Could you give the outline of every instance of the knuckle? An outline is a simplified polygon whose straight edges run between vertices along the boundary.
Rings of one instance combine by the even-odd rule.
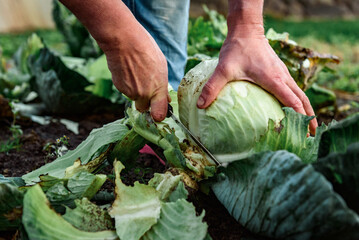
[[[303,108],[303,104],[302,102],[299,98],[295,98],[292,102],[292,104],[291,104],[294,109],[299,109]]]
[[[285,80],[279,75],[275,75],[271,77],[268,77],[269,81],[267,81],[267,83],[269,87],[269,88],[274,89],[281,89],[284,84],[285,84]]]
[[[204,88],[204,92],[205,91],[209,93],[213,92],[215,89],[215,87],[213,83],[211,82],[207,82]]]
[[[232,68],[232,64],[231,63],[223,64],[219,63],[216,68],[217,73],[226,78],[228,78],[228,77],[230,74]]]

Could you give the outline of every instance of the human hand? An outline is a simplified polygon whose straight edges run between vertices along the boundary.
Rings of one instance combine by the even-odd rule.
[[[105,44],[99,43],[106,56],[109,68],[112,74],[112,80],[117,89],[135,102],[136,109],[142,112],[148,110],[151,106],[151,115],[155,121],[161,121],[165,118],[167,111],[167,105],[170,100],[168,92],[168,85],[167,64],[166,59],[154,40],[146,30],[142,26],[138,26],[132,29],[124,41],[119,44],[115,42],[109,42]]]
[[[292,108],[299,113],[310,116],[315,115],[310,103],[304,92],[299,88],[294,80],[291,76],[286,66],[279,58],[271,47],[263,34],[257,34],[247,37],[236,37],[229,34],[221,49],[219,57],[219,62],[213,74],[204,87],[197,103],[198,107],[203,109],[208,107],[215,99],[226,83],[236,80],[246,80],[254,83],[260,86],[272,94],[284,105]],[[315,118],[310,123],[310,131],[313,135],[318,125]]]

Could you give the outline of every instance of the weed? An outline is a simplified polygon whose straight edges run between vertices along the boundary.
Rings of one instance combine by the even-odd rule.
[[[0,152],[4,152],[8,153],[10,150],[14,149],[19,150],[21,146],[21,137],[23,133],[23,132],[20,125],[16,125],[16,119],[18,115],[18,114],[17,110],[16,112],[13,105],[10,101],[9,104],[12,110],[13,114],[13,120],[9,129],[11,132],[11,137],[6,141],[2,143],[0,143]]]

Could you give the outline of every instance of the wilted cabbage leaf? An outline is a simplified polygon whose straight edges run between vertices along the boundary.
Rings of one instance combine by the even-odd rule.
[[[146,232],[142,239],[147,240],[167,239],[186,240],[190,239],[197,240],[202,240],[206,237],[208,225],[202,221],[205,213],[203,211],[201,215],[197,216],[196,215],[195,207],[190,203],[183,199],[180,199],[174,202],[162,203],[161,208],[161,214],[157,224],[152,227],[150,231]]]
[[[269,29],[266,34],[267,39],[268,39],[271,46],[276,53],[285,64],[287,67],[291,75],[294,79],[299,87],[303,90],[307,90],[311,86],[315,79],[316,74],[324,68],[328,64],[333,63],[337,64],[340,62],[338,57],[333,55],[327,54],[321,54],[311,49],[298,46],[295,42],[289,39],[289,34],[287,33],[277,34],[273,29]]]
[[[72,209],[67,207],[66,212],[63,216],[64,219],[70,223],[75,227],[81,230],[90,232],[94,232],[114,229],[113,223],[111,218],[107,211],[101,208],[95,204],[90,202],[87,198],[81,199],[75,199],[76,208]]]
[[[150,186],[136,182],[133,187],[124,185],[120,178],[120,173],[124,167],[120,162],[115,161],[114,165],[116,176],[116,185],[115,190],[116,194],[116,198],[109,213],[115,220],[116,231],[120,239],[137,240],[141,238],[157,221],[160,215],[161,207],[161,203],[159,197],[159,192]]]
[[[50,208],[50,205],[39,185],[35,185],[26,192],[24,199],[24,207],[23,211],[22,222],[30,239],[42,240],[46,240],[50,239],[57,240],[71,239],[75,240],[80,239],[96,240],[113,239],[119,239],[114,231],[108,231],[90,232],[82,231],[76,228]]]

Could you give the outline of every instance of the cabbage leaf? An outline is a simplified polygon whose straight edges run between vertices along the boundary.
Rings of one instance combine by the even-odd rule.
[[[22,222],[30,239],[45,240],[51,239],[56,240],[71,239],[75,240],[80,239],[85,239],[92,240],[90,239],[102,240],[119,239],[114,231],[110,231],[88,232],[79,230],[72,225],[50,208],[49,203],[39,185],[35,185],[27,191],[24,197],[24,204]]]
[[[315,171],[311,165],[305,164],[295,155],[286,151],[277,151],[275,152],[266,152],[254,155],[247,159],[231,163],[223,172],[225,176],[224,180],[216,182],[212,188],[215,194],[233,217],[252,232],[269,237],[284,239],[359,239],[359,217],[353,210],[349,209],[342,197],[333,191],[332,185],[319,173]]]
[[[86,197],[82,199],[75,199],[76,208],[72,209],[67,207],[66,212],[63,216],[63,218],[77,228],[84,231],[93,232],[108,230],[114,229],[113,223],[111,218],[107,211],[101,208],[95,204],[90,202]]]
[[[39,181],[39,176],[47,174],[54,177],[59,178],[63,178],[65,175],[65,170],[74,164],[75,160],[80,159],[83,164],[87,163],[92,159],[93,155],[99,151],[103,147],[109,144],[123,139],[129,130],[125,124],[121,124],[123,120],[119,120],[103,126],[104,127],[92,130],[90,134],[87,139],[80,144],[77,148],[58,158],[54,161],[39,168],[23,176],[22,177],[27,185],[32,184]]]

